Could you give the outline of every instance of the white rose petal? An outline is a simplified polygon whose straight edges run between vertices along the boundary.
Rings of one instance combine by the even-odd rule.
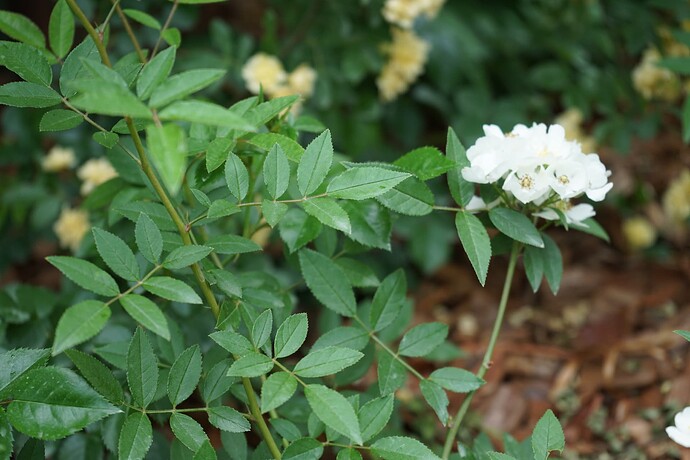
[[[666,427],[666,431],[670,438],[675,442],[686,448],[690,448],[690,407],[686,407],[683,411],[677,413],[674,419],[675,426]]]

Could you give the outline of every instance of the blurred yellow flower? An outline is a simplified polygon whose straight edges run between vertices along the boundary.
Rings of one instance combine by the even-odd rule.
[[[75,150],[55,145],[44,158],[42,162],[42,167],[44,171],[51,172],[57,172],[72,168],[76,162],[74,151]]]
[[[657,235],[656,229],[649,220],[641,216],[637,216],[624,221],[622,228],[623,233],[630,248],[634,250],[641,250],[649,247],[656,241]]]
[[[685,222],[690,216],[690,170],[686,169],[681,172],[680,176],[673,181],[669,186],[663,196],[662,202],[664,213],[671,224],[676,226]]]
[[[432,18],[436,16],[445,2],[445,0],[386,0],[382,12],[383,17],[390,23],[409,30],[413,25],[416,18],[423,14],[430,18]]]
[[[255,94],[259,94],[261,87],[266,94],[270,95],[280,87],[284,85],[287,79],[287,74],[280,61],[277,57],[260,52],[252,56],[245,64],[242,70],[242,76],[249,91]]]
[[[596,142],[593,137],[586,134],[582,128],[583,114],[578,108],[569,108],[564,112],[557,116],[555,122],[563,127],[565,131],[565,136],[567,140],[579,142],[583,153],[591,153],[596,151]]]
[[[381,98],[385,101],[390,101],[406,91],[411,84],[415,81],[423,71],[427,59],[429,44],[409,30],[394,28],[392,31],[393,41],[384,46],[384,51],[388,56],[388,60],[377,79],[377,84]]]
[[[59,217],[55,223],[53,229],[59,241],[60,246],[71,249],[73,253],[78,249],[84,236],[90,229],[89,217],[87,212],[79,209],[75,209],[63,208]]]
[[[306,98],[310,97],[313,93],[317,75],[316,71],[308,65],[303,63],[293,70],[288,76],[288,87],[293,93],[297,93]]]
[[[659,51],[654,48],[648,48],[643,55],[643,59],[633,71],[632,76],[633,84],[637,91],[646,99],[657,99],[673,102],[681,95],[681,84],[678,76],[669,70],[658,66],[657,64],[661,58]]]
[[[103,158],[99,158],[97,159],[91,159],[82,165],[77,172],[77,176],[83,181],[81,189],[81,194],[85,196],[92,192],[97,186],[119,175],[107,159]]]

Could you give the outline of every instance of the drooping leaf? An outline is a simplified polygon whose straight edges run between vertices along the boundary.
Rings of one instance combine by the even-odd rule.
[[[376,200],[387,208],[395,212],[406,215],[416,216],[420,216],[428,214],[432,212],[434,203],[434,195],[427,185],[415,177],[409,177],[397,185],[383,194],[376,197]]]
[[[22,375],[12,389],[11,397],[12,401],[7,408],[7,415],[14,428],[31,437],[46,440],[60,439],[80,430],[86,426],[103,418],[122,411],[109,403],[73,372],[67,369],[52,367],[34,369]]]
[[[202,363],[201,353],[198,344],[188,348],[181,354],[177,358],[173,364],[168,375],[167,390],[169,399],[174,407],[185,400],[192,394],[198,383],[201,375]]]
[[[394,392],[403,386],[407,377],[407,371],[403,365],[395,358],[388,353],[381,350],[377,355],[377,360],[378,362],[377,369],[379,389],[381,396],[385,396]]]
[[[563,262],[560,250],[554,240],[547,235],[541,234],[544,242],[543,257],[544,274],[547,281],[552,292],[556,294],[559,289],[563,271]]]
[[[297,173],[297,180],[299,191],[303,196],[307,196],[316,190],[321,184],[325,178],[331,166],[333,158],[333,149],[330,130],[326,130],[312,141],[307,147],[299,162]]]
[[[49,23],[49,39],[51,48],[56,55],[61,58],[67,55],[73,44],[75,28],[73,15],[67,3],[63,0],[59,0],[55,5],[52,11]]]
[[[295,377],[289,373],[285,372],[277,372],[270,375],[262,385],[261,394],[261,412],[265,413],[278,407],[289,400],[295,392],[297,388],[297,381]]]
[[[75,350],[67,350],[65,353],[74,364],[81,374],[94,389],[110,401],[116,404],[120,404],[124,399],[124,394],[121,386],[110,370],[99,360],[85,353]]]
[[[407,284],[404,271],[399,269],[389,275],[382,281],[375,294],[372,303],[370,314],[370,322],[371,326],[374,331],[380,331],[392,323],[398,315],[406,299]]]
[[[448,335],[448,325],[437,322],[420,324],[407,331],[400,342],[398,353],[403,356],[417,357],[424,356],[430,353],[440,345],[441,345]]]
[[[274,199],[279,199],[285,192],[289,184],[290,176],[290,167],[288,159],[280,145],[277,142],[270,150],[264,161],[263,168],[264,181],[266,185],[269,195]]]
[[[219,69],[194,69],[177,74],[170,77],[154,89],[148,104],[153,108],[160,108],[172,102],[183,98],[208,86],[223,77],[226,71]]]
[[[18,75],[25,81],[44,86],[50,86],[53,76],[51,67],[45,57],[34,47],[21,43],[5,41],[0,41],[0,65],[5,67]]]
[[[201,389],[201,394],[205,402],[209,404],[223,395],[229,390],[231,386],[237,379],[226,375],[230,365],[229,360],[224,360],[217,363],[213,367],[205,376]]]
[[[209,409],[209,422],[218,429],[228,432],[237,433],[250,431],[251,428],[249,423],[245,417],[238,411],[228,406],[216,406]]]
[[[170,426],[176,438],[189,449],[195,452],[200,449],[203,443],[208,440],[208,438],[200,424],[187,415],[175,411],[170,418]]]
[[[571,223],[571,227],[576,229],[581,232],[589,234],[601,239],[607,242],[610,242],[610,237],[606,231],[597,221],[592,218],[588,218],[580,223]]]
[[[153,441],[153,432],[151,422],[146,414],[139,412],[133,412],[128,416],[123,425],[120,434],[118,444],[118,458],[125,460],[140,460],[144,458],[148,452]]]
[[[159,119],[166,121],[186,121],[246,131],[255,131],[256,127],[240,116],[219,105],[208,102],[196,100],[187,100],[183,101],[177,101],[173,103],[159,112]],[[151,101],[157,93],[154,90]],[[163,87],[164,83],[158,88]]]
[[[274,354],[276,358],[283,358],[289,356],[298,351],[306,339],[308,328],[308,318],[306,313],[299,313],[287,317],[278,328],[275,336],[274,345]]]
[[[464,167],[471,166],[467,158],[465,148],[461,143],[453,129],[449,128],[447,135],[446,152],[446,156],[455,164],[447,173],[449,189],[454,200],[459,206],[464,207],[469,203],[474,193],[474,185],[463,178],[461,172]]]
[[[541,284],[541,282],[544,272],[544,262],[543,258],[545,250],[531,246],[526,246],[523,255],[523,260],[526,276],[532,288],[533,292],[537,292]]]
[[[228,371],[228,376],[245,377],[256,377],[268,373],[273,367],[273,361],[268,357],[260,353],[253,352],[249,352],[234,362]]]
[[[476,390],[485,383],[485,382],[474,374],[464,369],[450,367],[446,367],[433,371],[429,377],[429,380],[438,384],[442,387],[450,391],[460,393],[465,393]]]
[[[485,227],[477,217],[466,211],[456,213],[455,224],[457,232],[464,250],[470,261],[481,285],[484,286],[485,284],[491,257],[491,242]]]
[[[273,318],[271,310],[267,309],[258,316],[254,322],[251,329],[251,335],[254,345],[257,349],[262,347],[270,338],[273,325]]]
[[[60,74],[59,82],[60,92],[66,97],[70,97],[76,94],[76,90],[69,85],[77,80],[85,77],[90,74],[83,64],[84,60],[101,60],[97,49],[92,39],[87,36],[82,43],[81,43],[70,52],[65,59]]]
[[[562,428],[557,418],[551,410],[547,410],[546,412],[537,423],[533,431],[531,438],[532,447],[535,460],[546,460],[550,452],[555,451],[562,452],[565,445],[565,440]]]
[[[39,130],[42,132],[51,132],[67,130],[71,129],[81,124],[84,120],[81,115],[70,110],[58,109],[54,109],[45,113],[42,118],[39,125]]]
[[[364,355],[360,352],[349,348],[343,347],[330,346],[310,352],[295,365],[293,372],[301,377],[320,377],[337,373],[359,361]]]
[[[164,315],[158,306],[148,298],[134,294],[128,294],[119,298],[119,301],[125,310],[133,319],[146,328],[167,340],[170,340],[170,333],[167,321]]]
[[[248,192],[249,186],[249,174],[246,167],[240,158],[232,152],[230,152],[226,161],[225,168],[225,174],[226,182],[231,194],[239,201],[245,198]]]
[[[440,385],[428,380],[422,380],[420,383],[420,389],[424,398],[435,412],[443,425],[446,426],[449,418],[448,411],[449,400],[445,391]]]
[[[70,307],[65,311],[58,322],[55,332],[55,337],[52,352],[54,356],[91,338],[101,331],[106,324],[111,314],[109,306],[102,302],[94,300],[86,300]]]
[[[94,227],[92,231],[98,252],[105,263],[114,273],[123,278],[130,281],[136,281],[140,279],[140,275],[139,266],[133,252],[125,242],[117,236],[99,228]]]
[[[373,452],[385,460],[417,460],[421,459],[430,460],[439,460],[439,457],[434,454],[429,448],[419,441],[413,438],[398,436],[393,436],[380,439],[370,446]]]
[[[363,245],[386,250],[390,250],[390,242],[392,230],[392,224],[388,210],[380,205],[375,200],[368,200],[364,201],[347,201],[341,204],[348,216],[352,228],[348,235],[349,238]]]
[[[317,252],[305,248],[299,254],[300,265],[306,284],[314,296],[325,306],[339,314],[350,317],[356,314],[356,302],[353,291],[342,270],[329,258]]]
[[[362,432],[362,437],[365,442],[371,439],[379,433],[389,422],[394,406],[394,398],[392,394],[374,399],[366,403],[359,409],[358,418]]]
[[[50,256],[45,259],[58,269],[68,278],[83,288],[100,295],[110,297],[119,295],[119,289],[114,279],[107,273],[90,262],[76,258],[67,256]]]
[[[497,207],[489,210],[489,218],[499,231],[517,241],[530,245],[542,248],[544,247],[544,242],[539,232],[527,216],[511,209],[501,207]]]
[[[349,169],[334,178],[328,185],[327,192],[331,197],[354,200],[362,200],[376,197],[385,193],[409,177],[409,173],[397,171],[371,166],[361,166]]]
[[[40,49],[45,48],[45,37],[38,26],[25,16],[10,11],[0,10],[0,32],[5,34],[14,39]]]
[[[165,259],[162,265],[166,268],[174,270],[183,268],[196,263],[207,256],[213,250],[211,247],[198,245],[186,245],[173,250]]]
[[[127,354],[127,379],[133,400],[143,409],[153,401],[156,391],[158,379],[158,362],[148,339],[142,329],[137,328],[129,346]]]
[[[0,104],[17,107],[26,107],[41,108],[54,106],[61,102],[61,96],[55,91],[49,87],[41,84],[21,81],[8,83],[0,86]]]
[[[147,142],[151,160],[161,177],[161,179],[171,195],[175,196],[178,192],[183,181],[186,168],[187,142],[186,136],[184,131],[179,125],[172,123],[168,123],[158,126],[153,124],[146,127]]]
[[[327,426],[339,433],[349,438],[356,444],[362,445],[363,441],[358,419],[353,408],[344,396],[334,390],[321,385],[311,384],[306,386],[304,392],[310,406],[319,419]]]
[[[317,237],[322,232],[322,224],[315,218],[309,215],[299,207],[293,207],[286,212],[279,222],[278,227],[281,238],[285,243],[291,253],[298,250]],[[283,206],[288,206],[282,203]]]
[[[157,264],[163,249],[163,242],[161,233],[159,229],[150,217],[146,213],[141,213],[136,221],[135,232],[136,243],[139,250],[146,259],[152,263]]]
[[[351,233],[351,227],[350,220],[347,213],[334,199],[326,197],[315,198],[310,199],[302,203],[303,209],[310,215],[314,217],[323,224],[347,234]]]

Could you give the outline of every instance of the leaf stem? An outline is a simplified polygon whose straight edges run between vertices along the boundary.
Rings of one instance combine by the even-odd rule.
[[[163,39],[163,35],[170,25],[170,24],[178,6],[180,0],[175,0],[163,26],[160,31],[159,37],[155,45],[151,55],[151,58],[155,57],[156,53],[157,53]]]
[[[133,31],[129,22],[120,5],[120,0],[112,0],[115,7],[117,13],[119,17],[122,22],[126,32],[130,39],[134,47],[139,60],[142,64],[146,64],[147,61],[146,56],[141,47],[136,36]]]
[[[510,290],[514,276],[515,266],[523,245],[514,240],[507,271],[499,304],[497,314],[487,348],[483,358],[481,366],[476,375],[482,379],[490,367],[493,353],[501,327],[505,313]],[[476,390],[467,394],[454,419],[451,427],[447,434],[442,455],[443,460],[448,460],[461,423],[468,410]]]
[[[76,2],[76,0],[66,0],[68,5],[94,42],[103,63],[108,67],[112,67],[109,57],[99,34],[90,23],[88,19]]]

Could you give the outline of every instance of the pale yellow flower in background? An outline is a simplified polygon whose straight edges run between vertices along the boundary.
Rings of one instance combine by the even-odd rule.
[[[85,196],[92,192],[97,186],[119,175],[107,159],[103,158],[99,158],[97,159],[91,159],[82,165],[77,172],[77,176],[83,181],[81,189],[81,194]]]
[[[377,80],[377,84],[381,98],[385,101],[390,101],[406,91],[409,87],[419,76],[423,72],[429,50],[429,44],[409,30],[394,28],[392,31],[393,41],[384,46],[384,51],[388,56],[388,61],[384,66]]]
[[[570,108],[565,111],[556,117],[555,123],[561,125],[565,131],[565,136],[567,140],[579,142],[583,153],[591,153],[596,151],[597,145],[593,137],[586,134],[582,128],[583,114],[578,108]]]
[[[677,226],[686,222],[690,215],[690,170],[684,169],[677,179],[673,180],[665,192],[662,199],[662,204],[665,216],[671,225]]]
[[[72,252],[76,252],[79,247],[84,236],[91,228],[88,213],[85,211],[78,209],[63,208],[59,217],[55,223],[53,229],[59,241],[60,246],[71,249]]]
[[[293,70],[288,76],[287,83],[288,88],[295,93],[299,94],[305,98],[309,97],[313,94],[317,75],[316,71],[310,66],[303,63]]]
[[[260,52],[252,56],[245,64],[242,70],[242,76],[249,91],[255,94],[259,94],[261,87],[266,94],[271,95],[287,82],[287,74],[278,58],[268,54]]]
[[[436,17],[445,3],[445,0],[427,0],[424,10],[424,14],[429,18],[432,19]]]
[[[382,12],[383,17],[390,23],[406,29],[412,28],[414,22],[420,15],[424,15],[430,18],[435,18],[446,0],[386,0]]]
[[[640,250],[645,249],[653,245],[657,237],[657,231],[653,224],[647,219],[641,216],[637,216],[624,221],[622,228],[622,230],[629,247],[634,250]]]
[[[643,55],[643,59],[633,71],[632,76],[633,84],[636,90],[646,99],[656,99],[673,102],[681,95],[681,82],[677,75],[676,75],[668,69],[660,67],[657,64],[662,56],[656,48],[648,48]]]
[[[55,145],[44,158],[42,162],[42,167],[44,171],[51,172],[58,172],[72,168],[76,162],[76,158],[73,149]]]

